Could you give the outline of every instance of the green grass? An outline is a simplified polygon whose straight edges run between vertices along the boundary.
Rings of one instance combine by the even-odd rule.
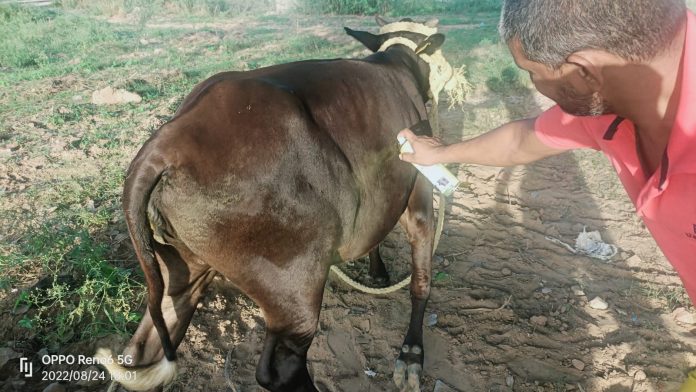
[[[148,17],[163,10],[183,14],[189,14],[210,16],[223,15],[237,15],[246,13],[267,11],[272,9],[274,4],[273,0],[263,0],[251,2],[243,0],[60,0],[59,5],[66,9],[76,9],[96,15],[114,15],[139,11],[143,16]]]
[[[132,269],[132,263],[127,264],[111,259],[108,237],[105,233],[117,208],[118,190],[122,181],[122,169],[115,165],[102,167],[100,176],[77,176],[46,184],[37,184],[26,192],[26,198],[44,206],[51,206],[53,210],[49,218],[22,216],[29,223],[22,239],[11,245],[4,243],[0,246],[0,269],[3,273],[0,282],[2,288],[16,287],[17,280],[38,269],[44,283],[21,291],[14,307],[29,306],[31,310],[18,321],[18,325],[37,334],[42,342],[53,345],[114,333],[124,333],[140,319],[139,308],[144,292],[138,270]],[[0,220],[17,219],[17,215],[3,209]]]
[[[0,42],[0,67],[12,70],[21,68],[22,72],[14,72],[2,78],[3,87],[19,80],[29,80],[73,72],[91,72],[113,66],[114,62],[110,55],[115,52],[125,52],[137,44],[138,33],[133,29],[114,29],[106,23],[64,14],[54,11],[34,10],[5,6],[0,9],[1,20],[0,33],[4,38]]]
[[[451,62],[463,64],[467,66],[467,73],[470,83],[477,85],[488,81],[493,78],[500,78],[503,73],[509,73],[507,77],[517,79],[519,72],[506,46],[500,43],[497,34],[497,26],[491,22],[483,22],[473,29],[455,29],[447,33],[443,51]]]
[[[649,282],[638,283],[638,290],[640,295],[667,309],[671,312],[678,307],[688,306],[690,301],[686,292],[682,286],[675,287],[657,284]]]
[[[49,279],[48,287],[24,291],[16,301],[16,306],[27,305],[34,309],[18,322],[20,326],[40,333],[40,340],[46,344],[53,345],[102,336],[111,333],[124,333],[142,318],[138,310],[144,294],[141,278],[134,279],[132,269],[114,266],[107,256],[108,250],[105,244],[94,240],[89,230],[83,224],[91,217],[76,213],[68,222],[73,221],[67,227],[62,224],[58,227],[50,225],[39,228],[37,233],[24,246],[22,259],[11,261],[18,264],[42,260],[44,274],[55,279]],[[0,268],[6,269],[8,260],[0,259]]]
[[[23,159],[39,159],[41,170],[58,176],[39,177],[23,190],[5,195],[0,203],[0,223],[7,229],[0,244],[0,290],[20,289],[13,301],[15,309],[29,309],[20,313],[16,328],[6,333],[38,340],[50,346],[115,333],[127,333],[139,321],[144,290],[139,270],[132,259],[125,260],[111,247],[109,231],[115,230],[124,166],[123,148],[134,145],[132,132],[137,126],[137,120],[123,115],[128,111],[137,111],[135,107],[98,107],[89,103],[89,93],[83,92],[84,98],[78,102],[72,99],[76,92],[70,87],[51,92],[60,80],[78,80],[82,84],[75,86],[83,91],[94,77],[97,84],[105,84],[125,68],[132,71],[145,62],[122,60],[117,57],[130,53],[143,35],[140,27],[112,25],[104,21],[54,10],[0,6],[0,67],[7,72],[0,73],[0,84],[4,90],[0,123],[3,127],[3,141],[15,144],[21,153],[2,162],[19,173],[26,169],[16,164]],[[170,91],[163,84],[132,78],[121,86],[142,94],[145,106]],[[64,146],[51,151],[51,140],[65,141]],[[190,87],[191,81],[184,86],[174,83],[182,91]],[[100,151],[100,159],[89,158],[96,151]],[[38,125],[28,128],[27,119]]]

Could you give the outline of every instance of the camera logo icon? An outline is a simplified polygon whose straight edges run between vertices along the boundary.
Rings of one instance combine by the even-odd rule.
[[[20,373],[24,374],[25,378],[29,378],[33,376],[33,365],[31,361],[27,358],[24,357],[20,358],[20,365],[19,369]]]

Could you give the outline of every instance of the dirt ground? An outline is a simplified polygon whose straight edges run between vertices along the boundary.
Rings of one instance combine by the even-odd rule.
[[[426,316],[424,391],[448,391],[598,391],[630,392],[675,391],[689,369],[696,366],[696,326],[677,322],[672,315],[674,292],[680,293],[680,282],[637,217],[607,161],[594,152],[570,152],[524,167],[502,168],[452,166],[463,185],[448,201],[444,232],[434,259],[435,278]],[[327,284],[319,329],[309,353],[310,370],[321,392],[393,391],[391,372],[408,323],[411,303],[406,288],[390,295],[372,296],[356,292],[334,279]],[[200,306],[179,350],[181,373],[170,391],[261,391],[254,380],[254,368],[263,337],[261,315],[253,303],[221,278],[217,278]],[[441,110],[444,139],[451,142],[474,135],[511,118],[536,114],[550,103],[533,92],[523,90],[512,96],[472,95],[464,109]],[[558,238],[571,245],[583,229],[600,231],[604,241],[620,248],[618,254],[608,262],[573,254],[546,237]],[[382,244],[382,253],[394,280],[407,274],[409,247],[398,227]],[[125,342],[124,338],[113,337],[64,347],[64,353],[90,353],[97,346],[117,347]],[[15,370],[0,391],[29,390]],[[498,113],[482,110],[492,99],[504,100],[509,113]],[[66,387],[70,391],[106,390],[105,382]],[[609,304],[606,310],[592,309],[587,302],[599,296]],[[356,262],[346,268],[355,274],[366,270],[366,263]]]

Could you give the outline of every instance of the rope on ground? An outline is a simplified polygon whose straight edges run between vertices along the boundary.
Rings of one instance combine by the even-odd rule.
[[[342,280],[350,286],[357,290],[368,294],[379,295],[391,293],[397,291],[411,283],[411,275],[407,276],[406,278],[399,282],[393,285],[387,287],[381,288],[373,288],[362,284],[356,281],[350,277],[342,270],[338,266],[335,265],[331,266],[331,271],[335,274]]]

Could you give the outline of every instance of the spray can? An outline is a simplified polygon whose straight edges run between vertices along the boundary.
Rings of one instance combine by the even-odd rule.
[[[459,184],[459,180],[443,165],[439,164],[427,166],[419,165],[414,163],[413,165],[421,173],[438,189],[440,193],[446,196],[450,196],[455,191]],[[403,136],[398,136],[397,139],[400,145],[400,151],[403,153],[413,153],[414,151],[410,143]]]

